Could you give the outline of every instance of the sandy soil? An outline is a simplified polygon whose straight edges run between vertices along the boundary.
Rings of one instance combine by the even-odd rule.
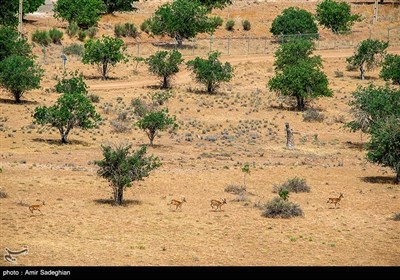
[[[96,67],[82,64],[78,58],[70,57],[67,64],[68,70],[78,69],[84,73],[91,93],[101,97],[95,107],[105,120],[101,128],[88,131],[74,129],[70,134],[71,145],[61,145],[56,129],[46,130],[32,124],[32,113],[37,105],[52,105],[59,95],[51,90],[63,70],[59,58],[62,46],[53,46],[48,51],[42,89],[27,92],[21,105],[13,104],[5,90],[0,91],[1,112],[0,127],[1,162],[0,187],[9,197],[0,199],[0,248],[20,249],[27,245],[30,253],[17,257],[17,265],[30,265],[201,266],[271,266],[400,266],[400,224],[391,218],[400,211],[400,186],[393,184],[394,172],[366,162],[364,144],[368,138],[344,129],[344,122],[351,120],[348,103],[352,91],[371,82],[383,85],[378,69],[367,73],[367,81],[358,80],[358,72],[347,72],[345,58],[353,54],[353,49],[318,50],[335,96],[311,101],[310,106],[318,109],[326,116],[323,122],[304,122],[302,113],[293,111],[267,90],[266,83],[273,74],[273,54],[223,56],[221,60],[231,62],[235,67],[235,77],[230,83],[224,85],[213,95],[203,94],[204,87],[194,82],[190,73],[183,67],[171,84],[174,95],[167,105],[171,114],[176,115],[180,128],[173,134],[163,133],[155,140],[156,146],[147,151],[162,158],[163,165],[144,180],[124,192],[128,206],[116,207],[109,205],[111,191],[106,181],[98,177],[92,161],[101,158],[101,144],[130,142],[136,148],[148,142],[145,133],[135,128],[127,133],[115,133],[109,121],[127,111],[132,125],[135,120],[130,100],[158,91],[159,79],[149,74],[145,65],[139,64],[136,70],[133,62],[114,67],[109,81],[100,81]],[[271,20],[287,6],[296,5],[313,11],[316,2],[239,1],[234,5],[217,13],[226,18],[247,18],[254,24],[251,35],[267,34]],[[254,204],[267,202],[276,196],[272,191],[273,186],[295,176],[306,179],[311,188],[311,193],[290,194],[290,200],[301,205],[305,217],[289,219],[271,219],[263,217]],[[113,33],[107,25],[132,19],[137,25],[152,12],[158,2],[140,2],[141,11],[133,14],[119,14],[102,18],[99,35]],[[251,164],[251,174],[246,178],[247,194],[245,201],[235,202],[236,196],[223,191],[230,184],[243,184],[242,164]],[[28,34],[37,28],[46,29],[52,26],[65,29],[66,24],[47,17],[31,15],[26,26]],[[399,10],[388,4],[381,8],[383,21],[371,28],[377,31],[398,25],[395,19]],[[296,131],[294,150],[285,149],[285,121]],[[166,205],[170,200],[186,197],[187,201],[178,212]],[[219,211],[212,211],[209,200],[226,198],[228,203]],[[333,208],[325,201],[342,193],[344,198],[338,208]],[[372,16],[372,5],[353,5],[353,10]],[[46,202],[39,212],[30,213],[28,205]],[[365,32],[371,27],[366,19],[354,28]],[[399,46],[391,46],[389,53],[400,53]],[[41,49],[35,46],[34,51],[41,63]],[[229,33],[222,29],[216,35],[225,37]],[[78,41],[65,37],[64,44]],[[337,71],[342,72],[344,77],[337,77]],[[322,30],[324,36],[330,36],[328,31]],[[243,31],[236,30],[235,34],[243,35]],[[1,265],[11,265],[2,259]]]

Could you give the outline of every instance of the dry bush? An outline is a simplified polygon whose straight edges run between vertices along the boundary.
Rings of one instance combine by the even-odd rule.
[[[303,216],[304,214],[300,206],[292,202],[286,201],[280,197],[276,197],[271,201],[264,205],[264,210],[262,214],[264,216],[270,218],[289,218],[299,216]]]
[[[275,193],[279,193],[283,191],[294,192],[296,193],[301,192],[310,192],[310,188],[307,184],[305,179],[297,178],[299,177],[295,177],[287,180],[287,181],[280,185],[275,185],[273,189],[274,194]]]

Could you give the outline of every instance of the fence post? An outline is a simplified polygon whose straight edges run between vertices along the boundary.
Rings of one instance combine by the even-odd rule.
[[[140,42],[138,42],[137,47],[137,56],[140,56]]]
[[[193,41],[192,46],[192,55],[194,55],[195,44],[196,38],[197,37],[194,37],[192,43]]]
[[[263,53],[266,53],[267,43],[267,37],[265,37],[264,51]]]
[[[387,37],[387,41],[390,42],[390,28],[388,28]]]
[[[213,37],[212,39],[213,35],[211,33],[210,36],[210,53],[212,49],[212,41]]]
[[[247,55],[249,55],[249,45],[250,39],[248,36],[247,41]]]

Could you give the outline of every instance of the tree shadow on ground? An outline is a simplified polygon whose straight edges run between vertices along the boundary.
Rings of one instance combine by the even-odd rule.
[[[3,104],[7,104],[24,105],[35,105],[39,103],[36,101],[25,100],[21,100],[20,103],[18,103],[13,99],[8,99],[0,98],[0,103]]]
[[[134,199],[124,199],[121,206],[125,206],[126,207],[130,205],[141,205],[142,203],[142,201]],[[94,202],[98,204],[107,204],[112,206],[116,206],[113,199],[95,199]]]
[[[363,176],[365,177],[361,177],[361,180],[368,183],[379,184],[396,184],[396,181],[394,176]]]
[[[32,139],[32,141],[40,143],[44,143],[52,145],[62,146],[67,145],[76,145],[89,146],[90,144],[84,141],[78,140],[69,140],[69,142],[67,143],[62,143],[60,139],[49,139],[39,138],[36,138]]]

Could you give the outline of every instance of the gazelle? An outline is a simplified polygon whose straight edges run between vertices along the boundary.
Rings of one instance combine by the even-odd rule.
[[[217,200],[212,199],[210,204],[213,210],[215,206],[216,208],[216,210],[223,210],[221,209],[222,205],[227,204],[226,199],[222,199],[222,202]]]
[[[32,205],[29,206],[29,210],[30,210],[32,214],[34,210],[39,210],[37,211],[41,212],[40,208],[44,205],[45,205],[45,203],[43,200],[42,204]]]
[[[176,207],[176,211],[179,208],[181,208],[182,204],[186,202],[187,202],[185,198],[183,198],[182,201],[177,200],[173,199],[171,201],[168,205],[175,205]]]
[[[335,209],[336,207],[336,205],[340,203],[338,202],[340,202],[342,198],[344,198],[343,194],[341,192],[338,198],[328,198],[327,204],[328,203],[335,204]]]

